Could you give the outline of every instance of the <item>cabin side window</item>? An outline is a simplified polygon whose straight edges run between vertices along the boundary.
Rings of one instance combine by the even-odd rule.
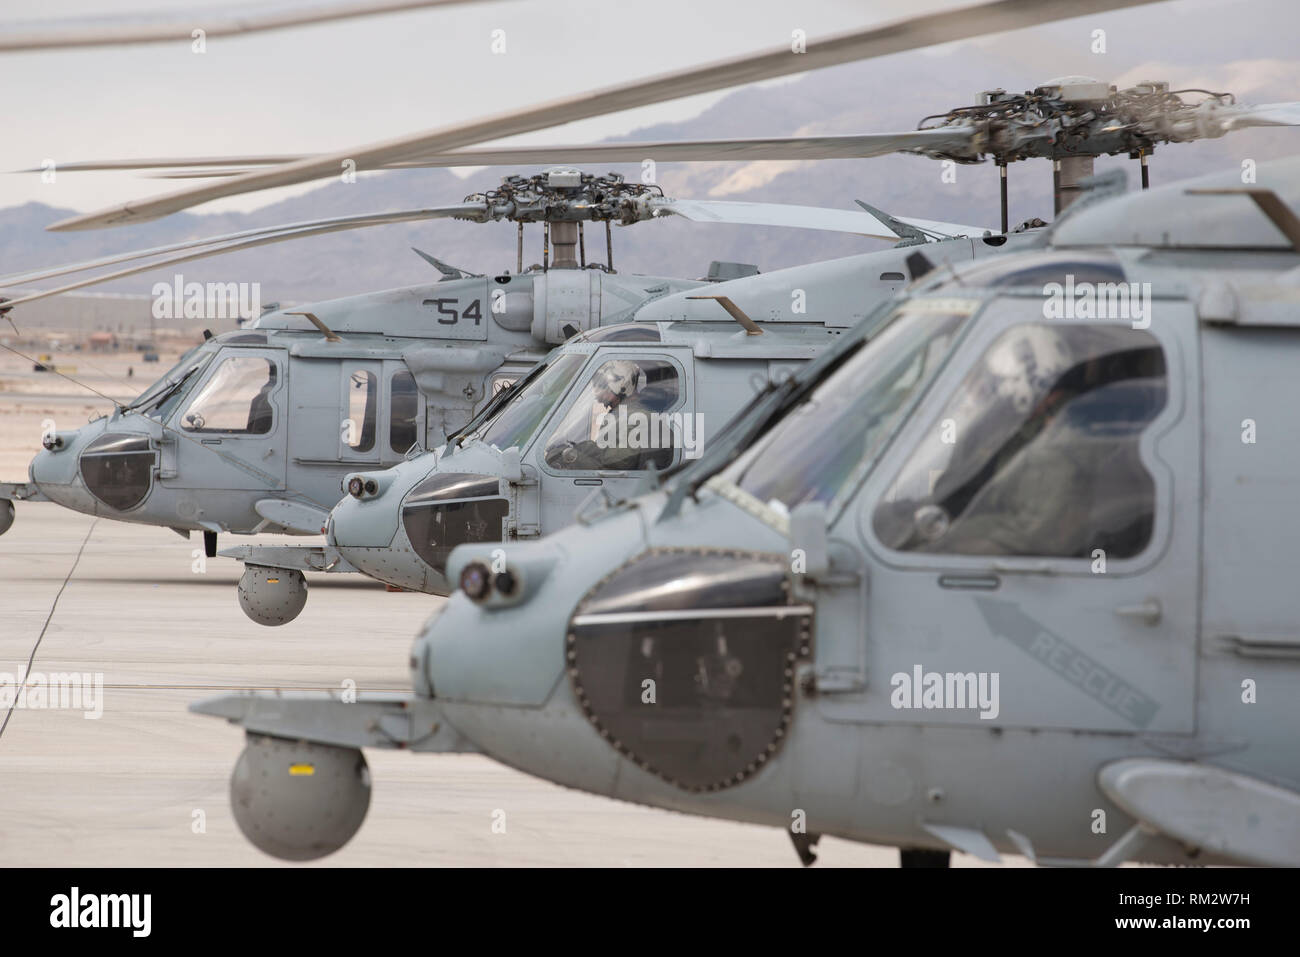
[[[389,443],[392,451],[403,456],[415,445],[418,437],[419,405],[419,393],[413,374],[405,370],[399,370],[390,378],[390,414]]]
[[[376,376],[368,370],[354,370],[347,378],[347,401],[348,417],[344,422],[343,439],[345,446],[357,452],[368,452],[374,448],[377,418],[378,394]]]

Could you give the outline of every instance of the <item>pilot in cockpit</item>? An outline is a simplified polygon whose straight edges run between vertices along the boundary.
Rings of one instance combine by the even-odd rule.
[[[253,398],[250,404],[246,427],[246,433],[259,435],[268,433],[272,429],[274,409],[269,397],[275,389],[276,383],[276,368],[274,364],[270,364],[267,379]]]

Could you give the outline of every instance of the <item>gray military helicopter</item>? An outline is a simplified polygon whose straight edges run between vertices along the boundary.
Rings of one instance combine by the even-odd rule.
[[[1124,152],[1140,158],[1147,186],[1147,158],[1157,144],[1220,135],[1240,127],[1300,124],[1298,104],[1238,105],[1229,94],[1209,92],[1194,106],[1159,82],[1121,91],[1087,77],[1065,77],[1018,96],[999,90],[983,93],[979,104],[923,119],[914,132],[532,148],[462,148],[483,140],[727,86],[1094,11],[1137,5],[1140,0],[1097,0],[1068,6],[1051,0],[1001,0],[851,33],[814,44],[807,54],[792,58],[788,51],[731,60],[453,127],[324,156],[92,162],[65,166],[64,170],[188,165],[223,181],[64,220],[50,229],[80,229],[148,220],[212,199],[333,175],[341,163],[357,169],[544,161],[554,155],[586,161],[655,157],[661,161],[865,157],[903,150],[965,163],[991,158],[1000,166],[1002,233],[1007,234],[1007,164],[1034,156],[1053,159],[1057,210],[1067,206],[1096,156]],[[52,447],[32,464],[32,482],[0,486],[0,532],[13,520],[12,500],[47,495],[72,507],[205,532],[207,552],[215,555],[218,531],[280,530],[308,534],[321,530],[342,469],[352,465],[356,449],[340,447],[335,458],[293,455],[309,472],[294,484],[279,475],[287,441],[229,439],[236,449],[215,449],[224,437],[203,438],[189,457],[217,457],[237,488],[181,488],[178,495],[150,495],[152,472],[185,486],[166,459],[166,447],[193,428],[149,427],[150,439],[107,430],[107,423],[66,436],[46,436]],[[534,182],[532,197],[520,205],[517,195],[471,197],[464,205],[308,223],[205,241],[205,248],[49,291],[45,295],[172,262],[337,229],[446,216],[547,222],[546,247],[554,227],[556,250],[579,248],[578,266],[586,263],[582,221],[600,220],[611,221],[631,222],[671,213],[691,218],[740,223],[809,225],[805,207],[775,215],[755,205],[668,200],[620,183],[614,213],[599,203],[570,201],[560,216]],[[437,397],[459,422],[435,425],[422,448],[433,448],[488,395],[465,381],[459,395]],[[105,487],[111,499],[95,495],[78,475],[80,455],[88,450],[91,469],[122,477],[124,488]],[[849,225],[834,225],[829,213],[813,214],[817,226],[888,236],[883,222],[866,211],[835,215],[860,218]],[[436,321],[458,323],[467,309],[483,309],[483,299],[420,294],[421,304],[453,303]],[[584,290],[565,284],[555,295],[534,296],[550,311],[585,308]],[[300,566],[346,568],[329,554],[304,552]],[[545,320],[540,326],[555,345],[555,330],[583,331],[582,323]],[[328,340],[335,334],[316,309],[301,310]],[[249,361],[262,381],[250,404],[277,373]],[[366,430],[343,416],[342,442]],[[433,369],[431,377],[449,383],[465,370]],[[477,347],[455,361],[493,360]],[[247,444],[267,462],[250,463],[238,447]],[[366,465],[393,464],[381,450]],[[478,282],[448,267],[451,281]],[[936,225],[913,220],[905,228],[924,231]],[[954,236],[939,225],[927,238]],[[174,253],[195,243],[148,251]],[[27,296],[2,305],[4,310],[35,297]],[[273,583],[294,588],[299,576]],[[102,266],[133,257],[110,257]],[[68,270],[36,274],[43,279]],[[640,299],[654,298],[643,286]]]
[[[304,571],[361,572],[394,586],[443,595],[455,587],[442,574],[452,544],[538,537],[575,520],[575,509],[589,497],[597,507],[642,489],[653,474],[698,454],[709,438],[765,384],[789,373],[843,335],[924,268],[970,260],[1036,244],[1036,233],[1030,232],[927,242],[917,234],[903,240],[897,248],[719,282],[706,289],[688,289],[644,303],[629,323],[592,328],[558,347],[514,388],[500,395],[444,445],[383,471],[356,471],[343,478],[348,493],[330,514],[325,545],[240,545],[219,553],[247,563],[238,588],[241,608],[259,624],[280,625],[296,618],[308,600]],[[584,451],[558,460],[560,446],[582,431],[598,394],[611,399],[607,409],[626,411],[623,395],[599,385],[624,359],[642,370],[637,393],[671,377],[674,398],[670,413],[694,423],[686,450],[676,440],[657,457],[642,455],[629,464],[625,449],[610,444],[599,448],[588,434]]]
[[[873,207],[859,204],[892,227],[902,240],[895,250],[738,279],[715,291],[746,315],[788,315],[791,289],[813,289],[829,315],[860,316],[894,288],[877,280],[915,274],[908,264],[911,244],[939,239],[926,253],[932,266],[1023,249],[1039,242],[1032,234],[1045,223],[1033,219],[1008,232],[1007,166],[1029,158],[1052,158],[1056,215],[1069,206],[1093,168],[1094,157],[1125,152],[1141,160],[1142,188],[1150,187],[1148,160],[1157,143],[1186,141],[1253,125],[1294,125],[1300,121],[1300,103],[1238,106],[1231,94],[1200,90],[1170,91],[1167,83],[1148,83],[1121,90],[1086,76],[1053,79],[1021,95],[995,89],[981,94],[979,104],[922,119],[920,131],[935,131],[942,139],[887,144],[942,159],[972,164],[991,157],[1000,169],[1002,233],[978,240],[952,237],[978,232],[945,224],[900,223]],[[401,465],[394,474],[358,473],[345,478],[356,490],[336,507],[325,547],[245,546],[226,552],[249,563],[239,587],[241,606],[256,622],[279,625],[298,615],[306,601],[305,570],[361,571],[395,586],[445,594],[449,585],[441,571],[447,548],[421,537],[444,537],[447,528],[421,525],[431,505],[420,490],[437,481],[436,470],[457,468],[421,461]],[[528,485],[533,496],[541,494],[540,523],[516,514],[535,509],[516,502],[503,521],[471,525],[486,540],[534,536],[572,518],[571,496],[562,493],[552,502],[553,485],[541,481]],[[670,317],[707,317],[680,307],[696,298],[689,290],[644,305],[636,318],[650,321]],[[459,465],[500,475],[500,461]],[[659,151],[666,144],[638,144],[643,152]],[[606,482],[601,494],[608,499],[619,483]],[[691,149],[719,149],[718,144],[696,144]],[[1182,98],[1190,94],[1203,97],[1193,105]],[[448,502],[436,508],[462,508],[468,505]]]
[[[231,780],[233,811],[246,837],[265,852],[300,861],[335,851],[361,827],[371,794],[363,747],[483,753],[514,768],[597,795],[786,829],[805,864],[821,834],[900,847],[904,865],[943,865],[954,848],[991,860],[1016,852],[1042,864],[1300,864],[1300,765],[1291,741],[1300,706],[1289,562],[1300,529],[1289,506],[1297,463],[1295,351],[1300,348],[1300,158],[1260,165],[1252,185],[1238,171],[1117,195],[1121,172],[1054,222],[1044,248],[929,273],[784,382],[771,387],[658,492],[607,509],[538,542],[461,545],[446,564],[461,589],[430,619],[411,650],[412,695],[344,702],[330,695],[252,693],[207,699],[191,709],[242,725],[249,739]]]
[[[473,143],[714,89],[1086,13],[1138,5],[1144,0],[1094,0],[1068,5],[1052,0],[1000,0],[849,33],[815,43],[797,58],[787,50],[729,60],[480,120],[319,157],[228,157],[176,162],[226,176],[221,181],[72,218],[48,227],[55,230],[80,229],[150,220],[209,200],[334,175],[341,166],[354,169],[547,161],[548,152],[581,160],[655,157],[663,161],[690,160],[867,157],[902,150],[971,163],[991,156],[1002,168],[1002,228],[1006,233],[1006,163],[1034,156],[1052,156],[1057,167],[1057,206],[1064,206],[1096,155],[1128,151],[1145,159],[1156,143],[1212,136],[1250,125],[1294,125],[1300,117],[1296,104],[1240,106],[1218,93],[1193,108],[1159,84],[1121,92],[1086,78],[1065,78],[1020,97],[994,90],[979,105],[922,121],[918,130],[897,133],[560,147],[463,149]],[[319,490],[294,490],[298,498],[284,506],[287,495],[235,496],[243,512],[233,523],[210,515],[205,526],[191,523],[201,509],[196,499],[159,503],[169,514],[153,520],[184,530],[202,526],[212,554],[219,528],[241,531],[262,527],[311,532],[319,528],[333,485],[326,480]],[[447,216],[527,219],[508,202],[496,206],[483,200],[474,210],[444,208],[296,225],[253,236],[224,237],[209,250],[157,261],[136,271],[203,255],[342,228]],[[619,203],[623,222],[668,213],[736,223],[769,223],[790,219],[753,212],[753,204],[703,204],[639,196]],[[144,470],[152,450],[133,437],[125,447],[105,446],[105,461],[120,474]],[[557,246],[573,247],[573,220],[602,219],[575,202],[560,219]],[[279,482],[274,469],[244,469],[238,454],[225,461],[250,481]],[[32,483],[0,487],[0,501],[41,495],[35,470]],[[48,480],[61,491],[76,479],[67,454]],[[73,485],[64,498],[82,508],[101,508],[107,504]],[[174,164],[170,161],[116,161],[63,167],[90,169]],[[140,480],[128,482],[136,516],[147,518]],[[0,504],[0,523],[12,522],[12,503]],[[284,452],[270,446],[257,451],[273,460]],[[250,165],[271,163],[270,169],[246,169]],[[255,511],[262,500],[271,516]],[[580,224],[576,246],[585,249]],[[4,308],[32,299],[20,296]],[[534,220],[550,215],[544,205]],[[129,274],[127,269],[99,279]]]
[[[210,338],[138,397],[80,429],[46,434],[27,483],[0,484],[0,534],[14,521],[13,500],[47,500],[91,514],[204,534],[207,555],[216,555],[219,532],[319,534],[342,491],[341,478],[352,471],[395,465],[413,449],[437,448],[501,387],[517,379],[551,348],[578,333],[627,319],[648,301],[710,282],[617,273],[613,267],[610,223],[632,224],[674,214],[695,221],[785,225],[897,238],[899,230],[935,238],[982,231],[923,220],[899,220],[872,212],[666,198],[658,187],[585,173],[573,167],[554,167],[534,176],[508,176],[499,187],[448,206],[342,217],[258,229],[194,240],[1,279],[7,288],[77,272],[111,268],[85,279],[0,302],[0,314],[40,298],[176,263],[334,231],[440,218],[519,223],[516,271],[486,277],[424,257],[442,273],[437,282],[265,312],[242,329]],[[524,226],[528,223],[542,224],[542,263],[524,269]],[[584,226],[604,222],[606,262],[588,262]],[[723,278],[730,267],[720,265],[711,278]]]
[[[331,514],[326,547],[251,545],[222,551],[247,563],[237,589],[242,609],[257,623],[277,626],[295,618],[308,599],[303,570],[360,571],[393,585],[444,595],[452,588],[443,576],[447,556],[455,544],[537,537],[602,504],[644,489],[655,472],[700,455],[705,442],[766,383],[790,371],[834,342],[851,323],[847,317],[838,324],[796,321],[733,322],[718,308],[722,321],[678,323],[634,322],[602,327],[580,334],[557,349],[441,448],[384,471],[352,473],[345,481],[349,494]]]

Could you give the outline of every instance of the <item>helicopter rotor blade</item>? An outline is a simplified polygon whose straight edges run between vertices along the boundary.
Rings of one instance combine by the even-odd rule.
[[[98,268],[192,250],[191,254],[163,259],[43,293],[20,301],[28,301],[164,266],[272,243],[358,228],[441,218],[464,218],[478,220],[489,212],[483,203],[465,203],[445,207],[363,214],[263,227],[133,251],[52,268],[0,277],[0,289]],[[653,206],[654,215],[676,214],[690,221],[816,229],[843,232],[890,240],[899,238],[884,222],[867,212],[792,205],[704,200],[663,199]],[[900,217],[902,221],[942,236],[983,235],[986,229]]]
[[[431,218],[420,214],[432,213],[432,209],[370,214],[362,214],[263,227],[144,249],[45,270],[0,276],[0,287],[7,287],[139,259],[205,246],[213,246],[236,240],[281,233],[296,233],[300,230],[311,229],[304,235],[313,235],[335,230],[324,227],[346,229]],[[438,209],[459,209],[463,215],[481,214],[486,207],[476,203]],[[443,213],[452,216],[459,213]]]
[[[238,176],[251,171],[251,167],[239,167],[235,168],[208,168],[178,169],[159,172],[146,173],[145,178],[164,180],[208,179],[217,179]]]
[[[0,24],[0,53],[43,49],[191,41],[193,29],[202,28],[206,37],[228,36],[282,29],[297,26],[440,6],[481,1],[474,0],[336,0],[277,9],[273,7],[190,10],[177,14],[152,12],[115,17],[74,18],[46,21],[13,21]]]
[[[94,228],[150,220],[215,199],[330,177],[351,162],[356,170],[374,169],[390,162],[436,154],[488,141],[696,94],[953,41],[1148,3],[1156,0],[991,0],[843,34],[809,44],[805,53],[795,54],[786,46],[774,51],[747,55],[572,96],[467,123],[425,131],[317,157],[313,157],[146,199],[128,202],[54,223],[47,228],[54,231]]]
[[[132,171],[165,168],[246,167],[281,164],[302,159],[306,154],[255,154],[242,156],[207,157],[118,159],[62,163],[57,165],[57,173],[95,171]],[[15,173],[43,173],[45,168],[27,168],[11,171]]]
[[[471,202],[442,207],[361,214],[258,228],[138,250],[52,268],[0,277],[0,288],[11,288],[23,284],[142,259],[152,260],[54,288],[4,300],[4,310],[82,288],[168,266],[270,244],[346,230],[443,218],[461,218],[479,221],[495,217],[484,202]],[[868,212],[792,205],[706,200],[664,199],[654,201],[648,218],[674,214],[694,222],[803,228],[851,233],[890,241],[900,238],[883,220]],[[900,217],[899,221],[915,225],[936,236],[979,236],[989,232],[980,228]]]
[[[656,214],[674,214],[695,222],[802,228],[851,233],[893,241],[900,238],[885,222],[864,210],[844,210],[794,205],[704,200],[667,199],[655,204]],[[982,236],[991,231],[981,228],[899,217],[900,221],[915,225],[930,232],[951,236]]]
[[[860,159],[896,152],[949,153],[976,153],[980,132],[972,125],[956,123],[927,129],[888,133],[668,141],[650,141],[527,147],[474,147],[382,163],[374,168],[386,170],[413,168],[611,163],[638,163],[648,158],[665,162]],[[209,179],[238,177],[261,167],[313,158],[309,156],[242,156],[73,162],[59,168],[61,172],[101,170],[164,170],[152,176],[163,179]],[[1300,126],[1300,101],[1258,105],[1235,104],[1218,107],[1204,119],[1189,108],[1173,140],[1189,140],[1251,127]],[[36,168],[18,172],[43,172]]]
[[[484,214],[484,204],[470,203],[451,206],[338,218],[251,231],[217,238],[230,240],[232,236],[244,236],[212,246],[215,240],[199,241],[177,244],[170,248],[187,251],[142,264],[84,279],[49,290],[44,290],[5,300],[3,305],[6,312],[15,306],[93,285],[145,272],[162,267],[275,243],[345,230],[453,217],[471,217]],[[84,263],[20,277],[21,281],[30,281],[35,276],[43,275],[47,277],[94,267]],[[115,262],[122,262],[148,254],[157,254],[155,250],[116,257]],[[198,245],[209,247],[196,250],[190,248]],[[11,280],[0,285],[13,286]]]
[[[649,156],[659,162],[705,161],[813,160],[872,157],[910,149],[958,149],[969,146],[976,133],[974,127],[957,125],[930,129],[885,133],[640,142],[522,147],[476,147],[381,164],[382,169],[449,167],[613,163],[639,163]],[[194,178],[231,176],[252,171],[248,167],[300,160],[307,157],[234,156],[185,160],[146,159],[79,162],[58,167],[59,172],[166,169],[159,178]],[[20,172],[43,172],[34,168]]]
[[[912,149],[951,149],[969,146],[977,134],[973,126],[956,125],[942,128],[896,132],[860,134],[614,143],[565,146],[474,148],[412,159],[394,165],[404,167],[467,165],[546,165],[556,163],[583,165],[608,162],[640,163],[648,157],[658,162],[693,161],[719,162],[734,161],[859,159]]]
[[[707,162],[785,160],[863,159],[913,149],[959,149],[969,146],[977,133],[972,126],[956,126],[891,133],[776,138],[643,142],[564,146],[466,149],[413,160],[384,164],[380,169],[439,168],[462,166],[511,166],[565,164],[582,166],[597,163],[639,163],[649,157],[658,162]],[[154,174],[156,178],[173,179],[222,178],[249,172],[247,168],[204,168]]]
[[[1224,127],[1229,130],[1253,127],[1288,126],[1300,126],[1300,101],[1268,104],[1243,106],[1239,112],[1224,120]]]

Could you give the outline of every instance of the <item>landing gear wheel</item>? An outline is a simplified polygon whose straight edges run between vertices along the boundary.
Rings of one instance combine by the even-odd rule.
[[[950,868],[950,852],[945,850],[939,850],[912,848],[900,848],[900,868]]]
[[[303,609],[307,600],[307,586],[304,574],[298,570],[247,564],[238,585],[238,597],[241,608],[251,620],[266,626],[278,626],[294,620]]]
[[[12,527],[15,517],[15,510],[12,500],[0,499],[0,535],[2,535]]]
[[[367,762],[359,749],[251,734],[231,776],[230,791],[232,811],[240,830],[248,840],[265,853],[285,860],[303,861],[321,858],[342,848],[359,830],[369,808],[371,784]]]

